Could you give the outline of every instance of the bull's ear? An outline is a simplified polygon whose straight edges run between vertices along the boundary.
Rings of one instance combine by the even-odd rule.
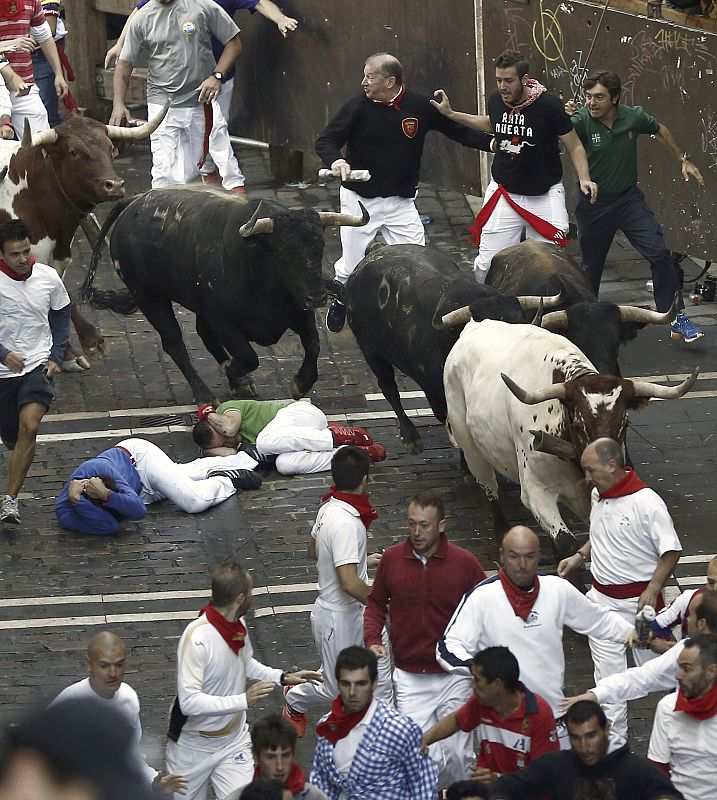
[[[651,398],[639,397],[632,397],[627,403],[628,410],[633,411],[644,411],[648,406]]]
[[[113,145],[112,147],[111,156],[113,159],[118,157],[119,153],[119,149],[115,146]]]

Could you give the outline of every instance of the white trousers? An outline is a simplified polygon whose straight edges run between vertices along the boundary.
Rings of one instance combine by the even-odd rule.
[[[627,654],[625,645],[589,637],[589,644],[594,665],[594,677],[596,684],[600,679],[627,670]],[[617,613],[624,619],[634,624],[637,607],[638,598],[621,600],[608,597],[592,587],[586,596],[595,603],[608,608]],[[628,731],[626,703],[603,704],[605,713],[611,723],[613,732],[627,740]],[[632,657],[637,667],[658,656],[651,651],[632,647]]]
[[[551,241],[541,236],[501,197],[481,233],[479,253],[474,261],[476,280],[480,283],[484,283],[494,256],[503,249],[519,243],[524,233],[527,239],[539,241]],[[521,207],[549,222],[557,228],[567,233],[569,226],[569,221],[565,203],[565,191],[561,182],[551,186],[546,194],[535,196],[522,195],[509,193],[510,197]],[[484,200],[484,206],[499,186],[495,181],[491,181],[486,190]]]
[[[18,97],[10,92],[11,108],[11,119],[18,139],[22,139],[25,118],[29,121],[31,134],[50,129],[47,112],[42,102],[37,85],[33,84],[29,93],[23,97]]]
[[[381,232],[387,244],[408,244],[425,245],[425,234],[415,202],[415,198],[391,197],[364,198],[342,186],[340,190],[341,212],[360,216],[359,200],[371,215],[367,225],[360,227],[341,226],[340,231],[342,247],[342,256],[334,265],[335,278],[342,283],[346,283],[353,270],[364,257],[367,249],[378,233]]]
[[[150,137],[152,156],[152,188],[161,188],[172,185],[189,183],[199,175],[198,163],[202,154],[205,130],[205,122],[203,104],[190,107],[170,107],[163,121]],[[213,159],[223,178],[223,185],[227,190],[244,184],[244,177],[240,170],[229,141],[227,124],[218,102],[212,101],[213,124],[209,145],[214,134],[217,145],[213,153]],[[148,103],[148,118],[152,118],[161,111],[162,105]]]
[[[258,463],[245,453],[240,452],[233,456],[220,456],[197,459],[189,463],[181,464],[175,462],[153,443],[140,439],[127,439],[118,444],[131,454],[142,484],[141,499],[146,505],[166,499],[170,500],[186,513],[199,513],[231,497],[236,491],[230,479],[225,477],[207,477],[208,470],[218,467],[225,469],[253,469]]]
[[[210,782],[217,800],[236,800],[242,789],[252,781],[254,770],[250,738],[248,729],[245,725],[239,732],[215,740],[201,737],[195,732],[187,734],[181,732],[178,742],[168,740],[166,750],[166,767],[168,772],[184,775],[188,783],[186,795],[173,794],[174,800],[207,800]],[[225,737],[230,741],[224,742]]]
[[[305,714],[311,706],[322,705],[326,710],[338,694],[338,685],[334,673],[337,656],[345,648],[356,645],[364,646],[363,623],[364,605],[357,604],[343,610],[329,609],[322,605],[319,598],[315,602],[311,615],[311,625],[315,643],[321,658],[321,670],[324,680],[318,684],[306,683],[291,688],[286,694],[286,701],[293,710]],[[393,698],[393,692],[389,659],[379,659],[379,681],[375,696],[391,705]],[[387,637],[384,630],[384,645],[387,645]]]
[[[209,138],[209,153],[201,170],[201,174],[208,174],[217,169],[221,175],[223,188],[228,190],[236,186],[243,185],[245,180],[240,168],[229,139],[228,123],[234,84],[234,77],[222,84],[221,91],[217,101],[223,117],[225,124],[221,125],[214,124]]]
[[[258,451],[263,455],[277,455],[276,468],[279,473],[286,475],[314,473],[329,470],[331,466],[331,460],[336,450],[326,417],[320,409],[308,402],[298,401],[280,409],[275,418],[257,435],[256,444]]]
[[[434,674],[411,673],[395,666],[393,674],[397,710],[410,718],[425,732],[441,719],[461,707],[471,697],[470,680],[467,676],[446,673]],[[440,773],[439,787],[447,787],[453,782],[470,779],[469,766],[475,759],[472,734],[459,731],[452,736],[429,747],[429,754],[439,767]]]

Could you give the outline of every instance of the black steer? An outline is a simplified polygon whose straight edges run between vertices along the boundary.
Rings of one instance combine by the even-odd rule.
[[[421,438],[402,406],[393,368],[398,369],[416,382],[424,392],[434,414],[439,421],[445,422],[447,413],[443,381],[443,370],[445,359],[460,335],[461,327],[442,327],[439,321],[442,316],[460,307],[469,305],[476,319],[488,318],[510,322],[525,322],[524,310],[537,308],[540,298],[521,298],[502,296],[495,290],[476,283],[472,274],[461,273],[455,263],[440,251],[416,245],[393,245],[377,249],[361,261],[346,284],[347,319],[361,350],[383,393],[399,420],[400,435],[408,452],[415,453],[422,451]]]
[[[305,352],[303,363],[291,382],[291,395],[296,399],[306,394],[318,379],[319,340],[313,309],[326,303],[326,292],[320,269],[324,245],[322,225],[363,225],[369,220],[366,211],[362,217],[302,209],[293,211],[273,201],[243,203],[233,196],[211,191],[175,187],[152,190],[115,206],[102,229],[83,289],[83,297],[96,307],[128,314],[139,308],[161,336],[162,346],[188,380],[197,403],[211,400],[211,391],[193,368],[172,307],[173,301],[195,312],[198,335],[219,364],[224,367],[231,387],[241,397],[256,397],[256,389],[251,374],[260,362],[250,343],[268,346],[275,344],[288,328],[299,335]],[[129,291],[99,291],[92,286],[103,239],[116,219],[110,239],[110,252],[116,268]]]

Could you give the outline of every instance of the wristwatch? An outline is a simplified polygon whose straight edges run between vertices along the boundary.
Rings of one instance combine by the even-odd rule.
[[[225,78],[224,77],[223,73],[219,71],[216,71],[212,73],[212,77],[213,77],[218,80],[221,81]]]

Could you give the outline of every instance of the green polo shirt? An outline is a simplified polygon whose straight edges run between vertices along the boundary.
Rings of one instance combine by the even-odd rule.
[[[656,119],[645,112],[641,106],[632,107],[618,104],[616,117],[611,129],[591,117],[586,107],[581,108],[571,119],[577,134],[584,146],[587,153],[590,175],[591,179],[598,184],[599,195],[623,193],[637,184],[637,139],[640,134],[655,135],[659,129],[659,124]]]
[[[243,440],[255,445],[257,435],[274,419],[279,410],[289,404],[285,402],[272,402],[249,400],[234,400],[222,403],[217,409],[217,413],[221,414],[229,410],[239,411],[242,415],[240,431]]]

